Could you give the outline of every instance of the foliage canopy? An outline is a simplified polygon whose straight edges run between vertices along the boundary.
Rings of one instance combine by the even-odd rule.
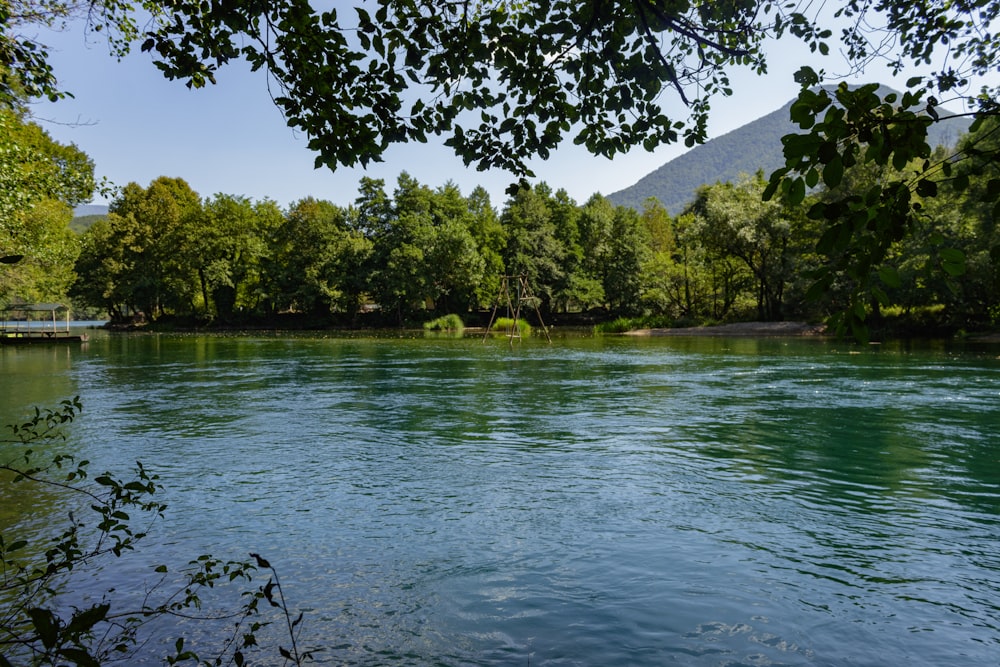
[[[729,73],[738,66],[765,74],[772,40],[792,37],[822,55],[839,48],[858,72],[875,59],[885,59],[895,71],[914,65],[934,65],[933,73],[915,86],[921,91],[962,92],[971,78],[994,70],[998,44],[990,28],[1000,8],[998,0],[973,0],[959,3],[936,0],[849,2],[831,12],[807,4],[772,0],[643,0],[631,3],[549,0],[536,2],[391,0],[319,8],[307,0],[204,3],[199,0],[103,0],[85,5],[91,28],[109,33],[113,49],[121,55],[136,43],[152,54],[162,74],[196,88],[215,81],[226,64],[242,60],[269,73],[274,99],[291,126],[306,132],[319,166],[355,165],[380,160],[389,145],[441,136],[467,163],[482,169],[498,167],[529,177],[528,157],[545,157],[567,139],[608,157],[641,145],[647,150],[683,139],[689,146],[703,140],[712,96],[732,94]],[[0,63],[19,78],[0,81],[0,93],[17,86],[33,95],[61,95],[43,45],[18,28],[30,23],[58,23],[84,7],[72,2],[3,0],[0,21],[4,26]],[[973,95],[980,110],[994,110],[995,88]],[[675,97],[688,109],[688,118],[673,113]]]

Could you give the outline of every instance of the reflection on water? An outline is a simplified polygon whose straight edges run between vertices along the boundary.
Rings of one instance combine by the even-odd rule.
[[[946,347],[860,349],[821,341],[694,339],[644,340],[563,338],[550,345],[528,341],[512,350],[502,341],[419,339],[381,340],[148,336],[97,338],[66,362],[40,356],[0,357],[0,368],[20,389],[4,398],[0,413],[79,392],[86,407],[72,442],[100,469],[141,458],[167,485],[168,518],[143,558],[180,563],[204,551],[231,557],[258,550],[279,566],[286,589],[307,611],[308,642],[322,644],[332,664],[387,665],[652,665],[993,664],[1000,653],[1000,434],[1000,362],[995,349],[955,351]]]

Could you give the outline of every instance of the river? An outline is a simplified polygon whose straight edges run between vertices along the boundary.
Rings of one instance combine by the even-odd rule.
[[[302,643],[323,648],[319,660],[340,665],[719,665],[983,665],[1000,663],[1000,348],[922,343],[868,346],[814,339],[635,338],[568,336],[514,343],[476,338],[156,335],[94,335],[84,347],[0,348],[0,416],[6,424],[30,409],[79,394],[85,411],[70,428],[69,451],[123,475],[137,459],[160,476],[169,508],[140,551],[106,570],[100,586],[135,587],[154,562],[182,563],[204,552],[237,559],[258,551],[276,565],[292,608],[305,611]],[[59,514],[0,490],[0,501],[19,511],[21,524],[50,521]],[[145,648],[149,656],[168,652],[155,641]]]

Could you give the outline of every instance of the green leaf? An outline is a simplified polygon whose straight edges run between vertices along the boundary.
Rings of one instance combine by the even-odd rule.
[[[4,550],[7,554],[21,549],[27,546],[27,542],[23,540],[18,540],[7,546]]]
[[[762,201],[770,201],[775,194],[779,186],[781,180],[777,172],[771,177],[771,178],[762,195]]]
[[[58,641],[58,633],[59,627],[58,620],[51,610],[40,608],[31,608],[26,611],[31,620],[36,632],[45,648],[50,649],[54,647]]]
[[[806,293],[806,300],[812,302],[818,301],[828,292],[832,282],[832,276],[826,275],[811,284]]]
[[[954,248],[943,248],[939,250],[939,254],[942,259],[946,261],[957,262],[965,262],[965,256],[962,251]]]
[[[789,203],[793,206],[801,204],[805,197],[806,189],[806,185],[802,178],[796,178],[791,183],[788,197]]]
[[[891,288],[900,288],[902,284],[898,271],[893,266],[884,265],[878,268],[878,274],[881,281],[887,286]]]
[[[836,243],[841,231],[841,225],[833,225],[825,229],[816,245],[816,252],[823,255],[830,255],[834,249]]]
[[[84,649],[68,647],[59,650],[57,654],[69,659],[78,667],[101,667],[100,662]]]
[[[835,159],[839,158],[839,152],[837,144],[835,141],[826,141],[819,145],[817,152],[817,156],[821,162],[825,164]]]
[[[986,191],[984,197],[985,201],[994,201],[1000,199],[1000,178],[994,178],[987,181]]]
[[[111,605],[107,602],[76,613],[74,614],[70,623],[67,627],[67,632],[72,633],[82,633],[90,631],[96,624],[102,621],[106,618]]]
[[[815,168],[811,168],[806,172],[805,177],[805,183],[808,188],[813,188],[818,184],[819,180],[819,172]]]
[[[924,197],[933,197],[937,196],[938,187],[936,182],[928,179],[921,179],[917,184],[916,191],[919,196]]]
[[[793,103],[790,109],[790,117],[792,121],[798,124],[801,129],[810,129],[814,123],[814,116],[811,107],[806,104],[797,101]]]
[[[841,184],[844,172],[843,164],[839,156],[827,163],[823,170],[823,181],[828,188],[833,189],[837,187]]]
[[[802,66],[794,73],[794,81],[798,83],[805,88],[811,87],[816,85],[820,82],[819,77],[813,68],[806,66]]]
[[[942,248],[939,252],[942,269],[948,274],[955,277],[963,275],[966,269],[966,258],[962,251],[952,248]]]
[[[858,300],[852,304],[850,315],[855,319],[863,322],[867,316],[867,308],[864,301]]]

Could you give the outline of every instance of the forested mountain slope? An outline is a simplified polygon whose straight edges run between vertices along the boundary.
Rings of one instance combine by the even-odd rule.
[[[666,163],[631,186],[607,196],[613,203],[641,210],[644,200],[655,196],[672,215],[678,215],[688,202],[693,200],[696,189],[701,185],[737,180],[741,174],[752,174],[762,168],[766,176],[783,165],[781,137],[798,129],[790,120],[790,110],[793,99],[780,108],[735,130],[711,140]],[[962,133],[966,132],[971,122],[968,118],[956,118],[945,122],[935,124],[929,129],[933,145],[953,145]]]

